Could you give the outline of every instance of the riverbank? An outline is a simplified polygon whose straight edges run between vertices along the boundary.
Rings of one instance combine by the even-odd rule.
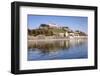
[[[53,40],[67,40],[80,39],[87,39],[88,37],[87,36],[83,36],[73,37],[57,37],[51,36],[39,37],[32,36],[28,36],[28,41],[35,41],[33,40],[37,41],[36,40],[40,41],[44,41],[48,40],[46,41],[50,40],[48,41]]]

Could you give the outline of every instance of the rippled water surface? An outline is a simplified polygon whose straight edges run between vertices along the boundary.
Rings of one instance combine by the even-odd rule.
[[[84,58],[88,58],[88,52],[87,39],[73,39],[71,40],[43,40],[39,41],[41,40],[33,41],[28,41],[28,61],[39,60],[47,60],[62,59],[77,59]]]

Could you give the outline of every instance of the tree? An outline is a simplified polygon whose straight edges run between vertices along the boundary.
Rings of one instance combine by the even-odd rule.
[[[29,28],[28,31],[28,35],[32,35],[32,32]]]

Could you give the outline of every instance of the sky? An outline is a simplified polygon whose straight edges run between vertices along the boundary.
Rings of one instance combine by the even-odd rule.
[[[39,27],[41,23],[42,24],[46,24],[53,23],[59,25],[59,27],[64,26],[68,27],[73,30],[76,31],[74,30],[79,30],[86,33],[88,32],[88,17],[74,16],[60,16],[46,15],[28,15],[27,19],[28,23],[28,28],[31,29],[35,29]]]

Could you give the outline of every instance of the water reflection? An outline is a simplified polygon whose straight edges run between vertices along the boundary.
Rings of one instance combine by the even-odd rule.
[[[34,41],[28,41],[28,60],[45,60],[60,59],[70,59],[83,58],[87,58],[87,39],[74,39],[70,40],[48,40],[50,41],[46,40],[44,40],[38,41],[40,40]]]

